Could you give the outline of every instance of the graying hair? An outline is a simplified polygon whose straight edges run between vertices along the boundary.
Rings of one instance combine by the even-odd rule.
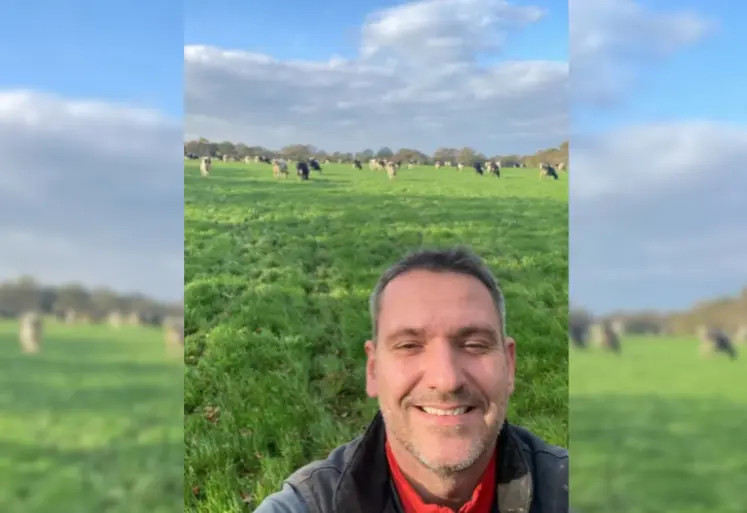
[[[425,270],[435,272],[449,272],[461,274],[476,278],[489,290],[499,317],[503,339],[507,338],[505,301],[503,293],[495,277],[479,256],[465,246],[458,246],[453,248],[441,250],[425,249],[416,251],[407,255],[387,269],[380,277],[369,299],[369,307],[372,324],[373,340],[377,340],[378,322],[381,306],[381,297],[388,284],[400,275],[416,270]]]

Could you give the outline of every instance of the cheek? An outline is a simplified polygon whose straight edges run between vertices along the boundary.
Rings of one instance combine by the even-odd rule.
[[[415,380],[415,370],[412,365],[405,365],[400,362],[387,362],[387,364],[379,367],[377,370],[377,381],[380,399],[388,403],[399,403],[410,391]]]

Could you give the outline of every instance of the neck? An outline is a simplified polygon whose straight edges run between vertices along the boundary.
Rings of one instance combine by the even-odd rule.
[[[446,507],[456,511],[471,499],[475,489],[480,482],[495,451],[495,443],[470,467],[460,472],[446,476],[435,473],[418,460],[404,447],[397,440],[392,437],[389,442],[394,457],[405,478],[425,502]]]

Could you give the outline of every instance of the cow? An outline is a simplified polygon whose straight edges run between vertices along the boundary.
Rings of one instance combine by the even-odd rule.
[[[737,360],[737,353],[735,348],[728,336],[722,330],[715,328],[711,328],[701,325],[697,330],[700,341],[700,352],[702,357],[707,357],[715,353],[722,353],[726,355],[732,360]]]
[[[353,164],[353,168],[358,170],[362,170],[362,165],[360,160],[358,159],[354,159]]]
[[[490,160],[487,164],[487,169],[488,173],[497,177],[501,177],[501,171],[500,166],[497,162],[491,161]]]
[[[547,177],[551,177],[558,181],[558,175],[555,169],[552,165],[542,162],[544,163],[540,163],[540,179]]]
[[[597,335],[596,340],[597,344],[603,348],[618,354],[621,354],[621,346],[619,336],[615,331],[611,322],[604,320],[597,328]]]
[[[458,171],[460,171],[461,172],[464,168],[465,167],[463,163],[461,162],[460,161],[457,165]]]
[[[319,163],[315,158],[311,158],[310,160],[309,158],[309,167],[313,170],[317,171],[321,173],[322,169]]]
[[[440,160],[436,160],[434,164],[437,169],[442,167],[443,164],[442,163]]]
[[[210,157],[204,157],[201,159],[200,168],[200,172],[201,176],[205,177],[209,177],[211,172],[212,162]]]
[[[283,177],[288,177],[288,167],[286,161],[283,159],[272,159],[273,173],[274,178]]]
[[[385,164],[386,169],[388,178],[391,180],[396,177],[397,169],[396,163],[392,162],[389,162]]]
[[[484,175],[484,171],[483,166],[481,162],[474,162],[473,165],[473,167],[478,175]]]
[[[43,332],[43,319],[37,312],[27,312],[21,318],[21,323],[19,337],[22,351],[25,353],[38,353],[41,349],[41,343]]]
[[[296,168],[299,179],[304,180],[309,180],[310,171],[308,164],[304,161],[300,161],[296,163]]]

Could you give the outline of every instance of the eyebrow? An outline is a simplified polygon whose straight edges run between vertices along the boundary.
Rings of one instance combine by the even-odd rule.
[[[460,339],[475,335],[485,336],[496,342],[500,341],[497,331],[491,327],[483,325],[467,325],[458,329],[450,335],[450,338]],[[405,327],[397,330],[386,338],[386,342],[391,342],[399,338],[406,337],[423,337],[425,333],[425,329],[420,328]]]

